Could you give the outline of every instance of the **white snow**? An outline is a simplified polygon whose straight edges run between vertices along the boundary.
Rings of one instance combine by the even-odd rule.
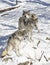
[[[0,58],[0,65],[10,65],[8,64],[12,65],[16,65],[22,62],[22,63],[26,61],[32,61],[33,63],[33,65],[50,65],[50,60],[48,60],[49,57],[50,59],[50,41],[46,40],[46,37],[50,37],[50,5],[47,5],[50,4],[50,0],[34,0],[36,1],[32,3],[28,2],[30,3],[26,2],[23,2],[17,5],[12,6],[12,5],[2,2],[2,0],[0,0],[0,10],[7,8],[16,6],[20,5],[20,7],[16,9],[9,11],[5,11],[7,12],[0,13],[0,57],[1,55],[1,54],[6,45],[7,41],[8,38],[10,34],[11,34],[18,29],[18,21],[20,16],[22,16],[23,9],[24,10],[30,10],[32,14],[33,13],[36,13],[38,17],[38,22],[39,20],[38,24],[37,24],[40,31],[38,34],[37,30],[34,29],[33,32],[33,42],[30,43],[28,40],[25,40],[21,42],[20,49],[21,56],[17,57],[19,56],[16,56],[15,52],[13,51],[12,50],[10,54],[12,59],[13,60],[9,59],[6,63],[5,61],[1,61],[5,58]],[[41,56],[43,52],[43,55],[40,61],[37,60],[40,59]],[[12,3],[11,1],[7,0],[7,2],[9,2],[13,4],[16,2]],[[48,63],[44,57],[44,55],[45,55],[47,59],[48,61]],[[40,41],[39,45],[37,46],[38,41]],[[43,1],[43,3],[40,3],[40,1]],[[3,16],[2,17],[3,14],[8,14]],[[37,47],[35,49],[32,47]],[[37,3],[35,2],[38,1]],[[45,4],[46,2],[47,4]]]
[[[40,0],[47,3],[50,3],[50,1],[48,0]]]

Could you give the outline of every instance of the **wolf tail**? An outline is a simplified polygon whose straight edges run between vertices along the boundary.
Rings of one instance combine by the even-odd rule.
[[[3,57],[7,55],[8,51],[6,49],[2,52],[2,56],[0,57]]]

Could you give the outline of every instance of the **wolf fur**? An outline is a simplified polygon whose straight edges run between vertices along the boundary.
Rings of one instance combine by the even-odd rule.
[[[24,30],[18,30],[12,34],[9,38],[7,42],[7,46],[4,51],[3,50],[2,57],[3,57],[7,55],[9,51],[14,50],[15,50],[16,54],[19,55],[20,54],[19,51],[19,45],[20,45],[22,40],[24,40],[26,33],[26,31]]]

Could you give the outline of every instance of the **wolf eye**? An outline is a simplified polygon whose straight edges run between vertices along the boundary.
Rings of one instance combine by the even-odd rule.
[[[33,18],[33,15],[32,16]]]
[[[26,16],[27,15],[23,16],[26,17]]]

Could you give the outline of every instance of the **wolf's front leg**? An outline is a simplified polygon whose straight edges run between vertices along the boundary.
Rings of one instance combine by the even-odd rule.
[[[19,51],[19,46],[21,42],[20,41],[16,43],[18,44],[15,45],[15,52],[17,56],[20,56],[21,55]]]
[[[37,29],[39,34],[40,30],[39,30],[37,25],[35,23],[34,25],[36,29],[36,31]]]
[[[33,40],[32,34],[33,36],[32,31],[28,33],[28,38],[31,43]]]

